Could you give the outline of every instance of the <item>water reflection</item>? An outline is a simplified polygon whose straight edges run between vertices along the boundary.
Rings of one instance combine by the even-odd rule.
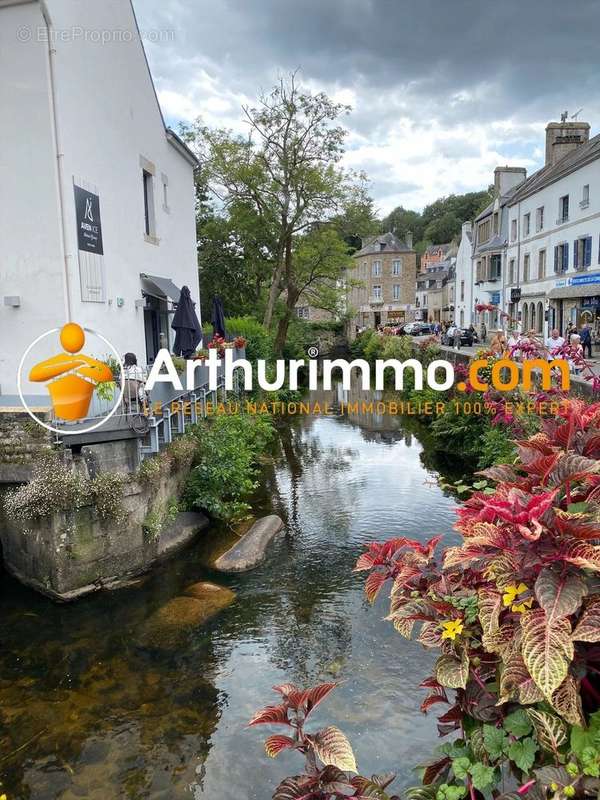
[[[1,590],[0,713],[4,784],[11,798],[44,800],[84,798],[254,798],[264,800],[283,775],[296,773],[299,762],[289,753],[272,762],[263,755],[260,731],[246,729],[247,720],[258,707],[272,700],[271,686],[289,679],[304,684],[332,678],[344,681],[314,719],[341,726],[353,741],[360,769],[367,773],[395,768],[404,784],[411,781],[410,768],[435,744],[435,720],[420,715],[418,684],[431,667],[431,656],[415,644],[402,640],[384,620],[385,596],[369,609],[362,594],[362,578],[351,572],[362,543],[403,533],[420,538],[451,531],[454,502],[431,483],[434,467],[417,434],[399,418],[361,413],[357,416],[297,417],[282,425],[271,465],[265,466],[264,508],[282,514],[288,529],[275,546],[268,561],[250,574],[226,577],[214,574],[206,564],[232,540],[229,532],[217,532],[165,565],[139,588],[92,597],[74,606],[55,606],[6,578]],[[135,642],[143,621],[192,582],[208,579],[227,585],[237,593],[237,601],[202,628],[193,630],[176,650],[146,650]],[[327,396],[333,408],[340,397],[334,391]]]

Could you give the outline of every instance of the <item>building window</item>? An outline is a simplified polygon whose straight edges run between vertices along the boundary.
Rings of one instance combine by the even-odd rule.
[[[514,219],[511,222],[511,241],[515,241],[517,238],[517,221],[518,220]]]
[[[493,215],[493,232],[494,234],[498,234],[499,230],[499,215],[496,211]]]
[[[463,279],[460,284],[460,300],[464,302],[465,296],[465,282]]]
[[[560,273],[568,270],[569,262],[569,247],[567,242],[559,245],[555,246],[554,253],[554,269],[555,273]]]
[[[509,284],[511,284],[515,282],[515,259],[511,259],[509,262]]]
[[[544,227],[544,207],[542,206],[536,209],[536,231],[541,231]]]
[[[569,195],[565,195],[559,199],[559,216],[556,224],[562,224],[568,221],[569,217]]]
[[[587,208],[589,205],[589,184],[583,185],[582,198],[580,204],[580,208]]]
[[[490,257],[489,272],[489,280],[495,280],[501,278],[501,260],[502,258],[500,254],[495,254]]]
[[[592,241],[592,237],[583,237],[574,241],[574,269],[585,269],[591,265]]]
[[[153,175],[149,172],[143,169],[142,173],[144,205],[145,233],[148,236],[155,236],[155,230],[154,194],[153,189]]]
[[[375,276],[380,276],[381,274],[381,261],[378,260],[373,262],[372,267],[372,275]]]
[[[392,274],[396,276],[400,275],[401,273],[401,260],[394,260],[392,264]]]
[[[524,230],[523,235],[527,237],[530,233],[530,221],[531,217],[530,213],[525,213],[523,219],[523,224]]]
[[[372,288],[373,294],[373,298],[378,300],[381,299],[382,295],[382,289],[381,285],[374,285]]]
[[[523,264],[523,281],[525,282],[529,280],[530,272],[530,255],[525,253]]]
[[[400,294],[401,286],[398,284],[394,284],[393,287],[393,299],[395,300],[399,300],[400,298]]]
[[[303,307],[297,306],[296,311],[298,318],[305,319],[309,319],[309,307],[307,306],[301,306]]]
[[[546,251],[547,250],[543,249],[538,251],[538,279],[544,278],[546,274]]]

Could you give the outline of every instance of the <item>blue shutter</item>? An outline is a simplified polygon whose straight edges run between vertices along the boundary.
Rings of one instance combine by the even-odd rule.
[[[584,252],[584,266],[587,267],[591,265],[592,245],[592,237],[588,237],[585,239]]]
[[[557,273],[559,272],[559,250],[558,246],[555,246],[554,251],[554,272]],[[599,262],[600,260],[600,250],[599,252]]]
[[[565,242],[563,246],[563,255],[562,272],[567,271],[569,266],[569,245]]]
[[[574,242],[574,269],[578,269],[578,241],[577,238]]]

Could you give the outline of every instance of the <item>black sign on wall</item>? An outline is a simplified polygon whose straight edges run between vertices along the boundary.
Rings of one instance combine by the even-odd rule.
[[[512,289],[511,290],[511,302],[514,303],[519,302],[521,298],[521,288],[514,288]]]
[[[94,253],[98,255],[103,255],[103,248],[99,201],[99,196],[74,184],[74,190],[77,228],[78,246],[79,250]]]

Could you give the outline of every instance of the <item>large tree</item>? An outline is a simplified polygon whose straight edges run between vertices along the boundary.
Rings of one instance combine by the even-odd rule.
[[[248,137],[236,136],[225,130],[205,130],[206,166],[210,187],[228,210],[237,203],[252,209],[272,244],[272,262],[264,315],[264,325],[271,326],[277,302],[283,296],[285,309],[278,323],[277,344],[281,346],[287,331],[291,299],[303,284],[305,267],[300,256],[305,240],[313,240],[316,230],[340,216],[349,205],[357,201],[360,179],[340,167],[346,131],[337,122],[350,107],[331,101],[324,93],[315,94],[302,90],[293,75],[282,81],[267,95],[263,95],[256,107],[244,107],[243,112],[249,127]],[[322,279],[320,270],[316,270],[311,285]],[[327,281],[333,278],[328,268]]]

